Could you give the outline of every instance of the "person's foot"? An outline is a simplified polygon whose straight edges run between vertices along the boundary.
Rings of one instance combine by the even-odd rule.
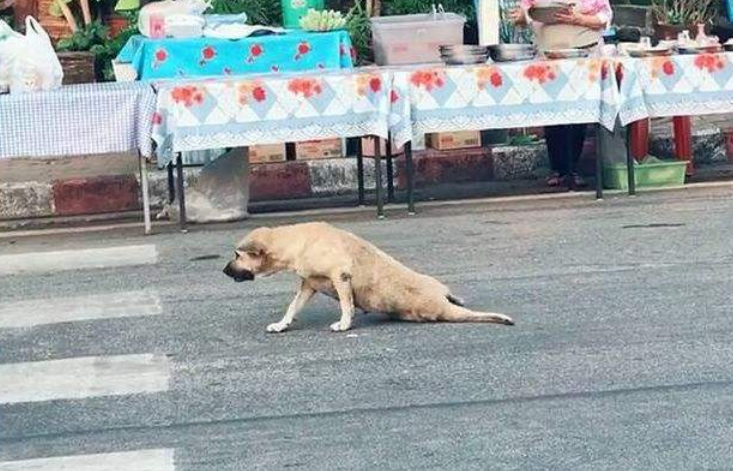
[[[564,181],[564,177],[559,174],[560,173],[555,172],[549,176],[546,181],[547,186],[553,188],[554,188],[558,187],[562,185]]]
[[[577,173],[572,173],[568,178],[568,185],[570,189],[576,189],[583,188],[587,186],[587,182]]]

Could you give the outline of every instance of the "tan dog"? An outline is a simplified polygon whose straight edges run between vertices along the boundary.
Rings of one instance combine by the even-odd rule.
[[[325,223],[306,223],[272,228],[259,228],[253,231],[240,242],[235,251],[235,258],[226,265],[224,273],[237,281],[253,280],[257,276],[266,276],[283,271],[294,272],[302,279],[300,288],[281,321],[268,325],[267,332],[283,332],[291,325],[298,313],[315,293],[319,292],[339,300],[342,318],[331,326],[332,331],[345,331],[351,328],[355,306],[367,312],[381,312],[404,321],[486,322],[513,325],[513,319],[502,314],[477,312],[466,309],[460,299],[452,295],[447,287],[435,279],[411,270],[363,239]]]

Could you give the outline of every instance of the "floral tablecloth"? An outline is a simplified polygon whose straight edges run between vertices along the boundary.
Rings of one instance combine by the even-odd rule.
[[[613,67],[609,61],[598,59],[572,60],[518,63],[397,71],[394,75],[393,108],[391,127],[396,145],[401,145],[419,134],[448,131],[498,129],[581,123],[600,123],[612,130],[617,114],[619,92],[614,74],[608,73]]]
[[[387,138],[391,90],[391,76],[388,72],[366,71],[293,75],[270,75],[259,77],[216,79],[159,84],[156,112],[153,116],[153,137],[159,147],[159,165],[164,166],[176,152],[333,138],[375,135]]]
[[[234,40],[211,38],[171,39],[154,39],[138,36],[131,37],[117,57],[117,61],[131,64],[137,72],[138,80],[178,78],[227,75],[258,74],[283,71],[303,71],[323,69],[340,69],[351,68],[353,64],[353,50],[348,33],[344,31],[313,33],[297,31],[282,35],[263,36]]]
[[[619,62],[620,90],[619,117],[623,125],[645,118],[733,113],[733,54],[703,54],[701,55],[681,55],[640,59],[624,59]]]

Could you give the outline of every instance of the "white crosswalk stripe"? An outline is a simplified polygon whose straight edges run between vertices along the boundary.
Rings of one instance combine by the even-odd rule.
[[[155,245],[135,245],[118,247],[28,253],[5,255],[0,256],[0,276],[27,273],[36,273],[41,272],[45,273],[61,271],[155,264],[158,257]]]
[[[170,365],[167,356],[154,354],[138,354],[132,355],[81,357],[57,360],[21,363],[0,364],[0,403],[16,403],[122,395],[159,392],[168,390],[170,378]]]
[[[45,458],[17,461],[0,462],[0,471],[61,471],[65,470],[72,471],[171,471],[175,470],[174,459],[174,451],[170,449],[152,449],[112,453],[66,456]]]
[[[76,321],[157,315],[162,313],[162,308],[159,296],[153,291],[136,291],[88,296],[19,301],[0,304],[0,328],[17,328]]]

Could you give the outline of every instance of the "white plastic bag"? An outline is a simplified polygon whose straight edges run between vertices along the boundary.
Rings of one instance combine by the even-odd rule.
[[[63,70],[48,35],[35,18],[28,16],[26,20],[26,35],[20,38],[14,47],[15,55],[10,73],[10,93],[16,93],[43,90],[52,90],[61,86],[63,78]]]
[[[0,20],[0,91],[9,89],[14,65],[21,49],[21,44],[24,38],[21,34],[16,32],[4,21]]]

